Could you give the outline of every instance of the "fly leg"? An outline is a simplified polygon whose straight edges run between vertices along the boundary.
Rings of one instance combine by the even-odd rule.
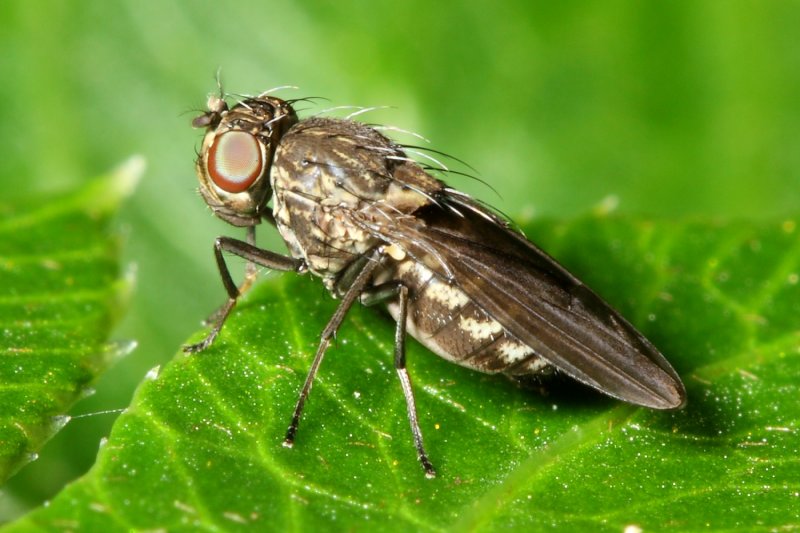
[[[215,242],[214,247],[215,257],[223,284],[228,294],[228,300],[215,314],[213,327],[205,339],[197,344],[183,346],[183,351],[187,353],[193,353],[202,351],[212,344],[220,331],[241,293],[232,278],[222,252],[229,252],[246,259],[251,263],[263,266],[272,270],[302,272],[307,269],[304,260],[288,257],[266,250],[261,249],[247,242],[227,237],[218,237]]]
[[[397,297],[399,308],[395,337],[394,365],[398,375],[406,402],[408,416],[417,453],[427,478],[433,478],[437,475],[435,469],[429,460],[424,448],[422,433],[419,424],[413,390],[409,374],[406,367],[405,343],[408,300],[408,288],[400,282],[388,282],[372,288],[363,294],[361,300],[362,304],[369,306]]]
[[[238,288],[240,296],[245,294],[252,286],[255,282],[258,272],[256,267],[258,263],[252,260],[248,260],[245,267],[245,278],[242,283]],[[255,226],[247,226],[246,243],[256,248],[255,233]],[[269,209],[260,216],[273,226],[276,226],[273,214]]]
[[[320,342],[312,364],[298,398],[290,425],[287,430],[283,445],[289,448],[293,446],[303,408],[312,386],[316,374],[331,340],[335,335],[349,310],[360,295],[371,278],[374,271],[380,264],[381,249],[375,249],[371,254],[365,255],[353,262],[346,270],[347,286],[343,293],[341,303],[322,332]]]
[[[257,277],[256,263],[248,260],[245,267],[245,276],[243,281],[238,287],[238,291],[239,297],[243,295],[251,288]],[[225,312],[228,302],[226,301],[202,322],[205,325],[211,325],[217,323]],[[255,226],[247,226],[246,243],[252,246],[256,246],[255,235]]]

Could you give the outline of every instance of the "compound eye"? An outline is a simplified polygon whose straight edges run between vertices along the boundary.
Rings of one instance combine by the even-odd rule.
[[[208,173],[215,184],[226,192],[237,193],[247,190],[262,173],[263,164],[260,146],[254,135],[241,131],[228,131],[217,137],[209,150],[207,167]]]

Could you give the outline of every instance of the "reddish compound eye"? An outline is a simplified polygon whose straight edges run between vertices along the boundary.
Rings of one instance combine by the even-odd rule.
[[[228,131],[217,137],[209,150],[207,169],[208,173],[215,184],[227,192],[236,193],[246,191],[261,174],[263,166],[262,153],[257,139],[251,134],[241,131]]]

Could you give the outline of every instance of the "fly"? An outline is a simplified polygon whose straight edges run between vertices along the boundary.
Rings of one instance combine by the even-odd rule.
[[[482,204],[437,179],[376,128],[351,120],[316,117],[299,120],[291,102],[264,93],[229,106],[222,97],[210,96],[207,111],[193,120],[193,126],[206,130],[196,165],[202,197],[217,216],[233,225],[247,228],[246,240],[218,237],[213,251],[228,298],[212,318],[213,327],[202,342],[184,347],[185,352],[200,352],[212,344],[239,297],[255,276],[255,264],[274,270],[315,274],[341,303],[323,331],[284,440],[284,446],[292,447],[304,405],[328,345],[356,300],[365,305],[385,304],[396,322],[394,364],[402,387],[417,455],[428,478],[436,475],[424,447],[405,355],[406,333],[448,361],[486,373],[502,373],[514,377],[560,372],[616,399],[654,409],[675,409],[684,406],[687,394],[678,375],[657,349],[615,310],[555,261]],[[287,256],[255,246],[255,226],[264,220],[276,227],[289,250]],[[247,274],[241,289],[233,281],[222,252],[234,254],[248,260]]]

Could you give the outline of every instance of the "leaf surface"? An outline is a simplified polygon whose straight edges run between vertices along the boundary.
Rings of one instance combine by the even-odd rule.
[[[46,508],[37,510],[9,528],[104,530],[138,529],[193,530],[310,530],[315,528],[405,530],[485,530],[565,528],[590,531],[620,531],[629,525],[651,530],[800,528],[800,393],[800,243],[796,221],[758,225],[590,217],[567,223],[540,222],[525,225],[525,232],[613,304],[659,346],[686,382],[690,405],[680,412],[656,412],[621,404],[568,381],[550,382],[546,393],[516,388],[503,378],[482,375],[445,362],[412,341],[408,355],[426,447],[440,474],[435,480],[425,480],[413,449],[403,398],[392,365],[393,323],[374,309],[354,308],[328,353],[307,404],[294,449],[280,445],[320,332],[336,306],[316,280],[286,274],[260,284],[242,301],[213,347],[196,356],[179,355],[159,373],[152,372],[115,426],[92,471],[63,492]]]
[[[66,410],[90,390],[89,386],[118,357],[131,348],[130,344],[108,344],[109,332],[126,300],[130,281],[120,278],[119,239],[110,230],[110,219],[122,199],[129,194],[141,170],[141,161],[132,160],[116,174],[96,180],[75,193],[54,198],[40,198],[26,205],[0,206],[0,482],[4,481],[20,467],[35,457],[41,446],[68,421]]]

